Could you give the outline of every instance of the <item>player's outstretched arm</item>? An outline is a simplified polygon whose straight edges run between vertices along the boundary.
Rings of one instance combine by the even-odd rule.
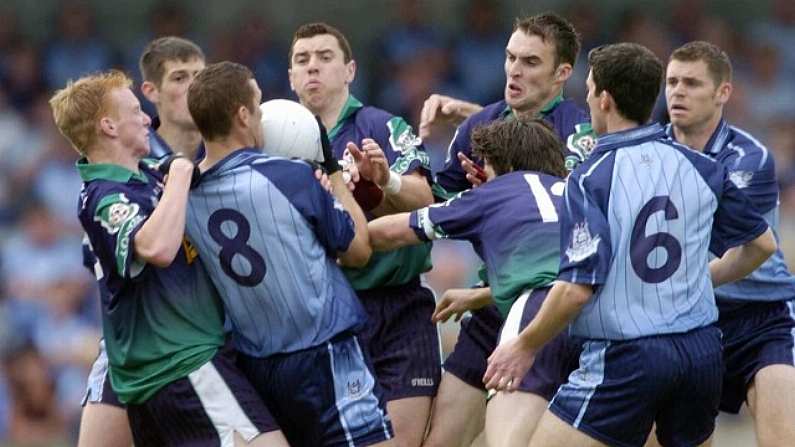
[[[156,267],[166,267],[172,263],[177,254],[182,243],[185,226],[186,207],[191,183],[194,171],[194,164],[189,160],[183,157],[177,157],[170,164],[163,193],[157,206],[136,234],[134,240],[134,249],[137,258]]]
[[[375,251],[387,251],[406,246],[418,244],[422,242],[414,231],[410,226],[410,213],[400,213],[378,218],[368,223],[368,227],[370,235],[370,243]]]
[[[482,287],[478,288],[454,289],[446,290],[437,303],[431,318],[434,323],[445,322],[451,317],[454,317],[454,321],[458,322],[466,312],[482,308],[493,302],[490,287]]]
[[[480,105],[443,95],[433,94],[424,102],[421,112],[421,120],[419,128],[419,134],[421,138],[426,138],[432,136],[434,130],[438,127],[447,126],[454,127],[459,125],[468,117],[480,111],[483,107]]]
[[[401,175],[391,170],[384,151],[375,140],[367,138],[362,141],[362,147],[360,148],[350,141],[346,148],[354,159],[359,175],[363,178],[371,181],[383,190],[384,196],[380,204],[371,211],[372,215],[379,216],[410,211],[424,207],[433,203],[433,194],[426,178],[419,172],[413,172],[405,175]]]
[[[765,232],[753,240],[745,244],[727,250],[723,257],[711,261],[709,267],[714,288],[715,287],[742,279],[754,271],[766,260],[774,253],[777,248],[777,244],[770,227]]]

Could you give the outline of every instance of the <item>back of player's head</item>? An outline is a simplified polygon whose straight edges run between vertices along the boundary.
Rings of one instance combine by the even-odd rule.
[[[564,62],[574,66],[580,50],[581,44],[580,37],[572,24],[564,18],[554,13],[544,13],[524,18],[517,18],[514,24],[513,31],[522,30],[525,34],[538,36],[544,42],[551,42],[555,45],[556,51],[555,67]]]
[[[119,70],[109,71],[85,76],[75,81],[69,81],[65,88],[57,91],[49,101],[52,110],[55,123],[59,130],[70,142],[75,149],[82,155],[86,155],[86,151],[96,140],[99,130],[98,122],[104,114],[112,113],[108,108],[108,94],[115,89],[128,88],[132,85],[132,80]]]
[[[158,38],[152,41],[147,45],[142,54],[139,61],[139,67],[143,80],[151,82],[157,86],[161,85],[165,72],[165,62],[172,61],[188,62],[194,59],[205,60],[205,55],[199,46],[189,40],[183,38],[172,36],[167,36]]]
[[[625,118],[640,124],[644,124],[649,120],[661,87],[663,76],[663,67],[661,61],[647,48],[641,45],[633,43],[619,43],[597,47],[589,52],[588,59],[595,87],[593,94],[597,95],[606,90],[612,97],[620,114]]]
[[[724,82],[732,82],[732,67],[729,56],[716,45],[705,41],[692,41],[676,49],[670,56],[670,60],[676,60],[682,62],[694,62],[701,61],[705,62],[709,74],[714,81],[716,86]]]
[[[492,167],[498,176],[512,171],[534,171],[560,177],[566,177],[565,161],[563,155],[563,144],[549,124],[539,119],[526,120],[517,118],[509,120],[498,120],[477,128],[472,132],[471,139],[472,150],[475,155],[487,161]]]
[[[229,135],[232,129],[233,121],[235,115],[241,106],[247,107],[253,113],[258,104],[255,104],[255,93],[248,81],[254,78],[251,70],[240,64],[226,61],[209,65],[200,72],[191,84],[188,91],[188,107],[191,115],[197,127],[205,140],[215,140]]]
[[[301,25],[294,33],[288,56],[288,63],[291,68],[293,51],[296,41],[300,39],[311,38],[318,35],[323,35],[327,34],[335,37],[343,54],[343,60],[346,64],[353,59],[352,50],[348,40],[342,32],[336,28],[324,22],[314,22]]]

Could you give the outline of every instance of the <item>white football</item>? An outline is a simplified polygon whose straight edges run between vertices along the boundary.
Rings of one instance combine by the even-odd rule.
[[[320,138],[320,134],[317,122],[312,113],[298,102],[284,99],[273,99],[260,104],[264,138],[263,152],[269,155],[291,158],[299,158],[312,160],[320,162],[324,160]]]

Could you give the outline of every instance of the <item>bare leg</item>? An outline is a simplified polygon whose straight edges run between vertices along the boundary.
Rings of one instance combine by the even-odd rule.
[[[548,401],[535,394],[524,392],[499,392],[489,401],[486,411],[486,438],[490,447],[522,447],[527,446],[539,421],[546,410]]]
[[[82,411],[78,443],[78,447],[93,447],[97,446],[110,447],[129,447],[133,444],[131,431],[129,425],[126,409],[112,405],[100,403],[87,403]]]
[[[444,373],[434,403],[433,412],[431,418],[430,432],[422,445],[426,447],[469,447],[484,427],[486,404],[486,395],[484,391],[473,387],[452,374]]]

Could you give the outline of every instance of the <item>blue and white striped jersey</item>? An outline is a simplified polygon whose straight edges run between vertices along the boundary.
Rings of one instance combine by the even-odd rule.
[[[333,197],[321,187],[309,165],[303,162],[267,156],[255,149],[245,148],[231,154],[203,173],[200,184],[191,192],[187,217],[187,232],[223,298],[237,348],[247,355],[263,357],[273,354],[291,352],[316,346],[347,330],[354,330],[365,321],[364,312],[353,290],[336,263],[336,253],[347,250],[354,236],[354,225],[350,216]]]
[[[704,153],[719,162],[728,169],[730,178],[763,216],[778,240],[779,214],[779,191],[773,155],[765,146],[748,133],[721,120],[716,130],[705,147]],[[771,257],[750,275],[742,280],[719,287],[715,292],[717,300],[725,299],[749,301],[771,301],[790,300],[795,298],[795,277],[789,271],[780,247]],[[670,124],[666,129],[668,136],[675,138]]]
[[[718,317],[708,267],[709,251],[719,256],[728,249],[756,238],[768,228],[766,223],[731,180],[727,170],[710,158],[671,141],[658,123],[625,131],[600,136],[596,147],[587,161],[573,171],[567,182],[561,224],[561,265],[559,279],[574,283],[594,285],[594,295],[572,325],[572,334],[593,339],[623,340],[658,334],[684,332],[713,323]]]

